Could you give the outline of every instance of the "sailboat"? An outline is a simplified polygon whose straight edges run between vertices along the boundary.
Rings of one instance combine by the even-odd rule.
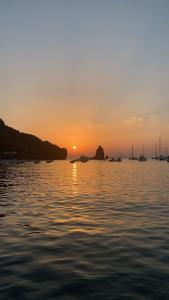
[[[138,160],[139,162],[143,162],[147,161],[147,159],[144,154],[144,144],[143,146],[143,154],[139,156]]]
[[[154,160],[158,160],[159,156],[158,158],[157,151],[157,144],[155,144],[155,156],[152,156],[153,161]]]
[[[162,153],[162,145],[161,136],[159,136],[159,159],[158,157],[159,161],[164,161],[166,159],[164,155]]]
[[[129,159],[130,160],[137,160],[137,157],[134,157],[134,148],[132,143],[132,147],[131,156]]]

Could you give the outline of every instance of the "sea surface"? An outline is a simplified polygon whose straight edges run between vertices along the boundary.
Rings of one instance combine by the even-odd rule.
[[[71,164],[66,161],[58,161],[48,164],[44,162],[37,164],[29,162],[22,164],[0,167],[0,300],[100,300],[123,299],[128,300],[169,299],[169,163],[150,160],[146,162],[126,161],[119,163],[111,163],[104,161],[90,161],[86,163]]]

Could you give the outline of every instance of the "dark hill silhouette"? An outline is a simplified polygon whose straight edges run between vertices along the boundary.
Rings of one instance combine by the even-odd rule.
[[[47,141],[43,141],[37,137],[33,135],[20,132],[19,131],[5,125],[5,124],[0,118],[0,150],[1,156],[10,156],[10,152],[14,154],[12,155],[19,159],[47,160],[51,159],[53,160],[66,159],[67,154],[67,150],[65,148],[61,148]]]

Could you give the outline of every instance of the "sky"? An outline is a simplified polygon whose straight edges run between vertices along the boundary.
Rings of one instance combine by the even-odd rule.
[[[116,153],[128,153],[133,143],[137,152],[141,151],[143,143],[147,152],[151,152],[160,134],[165,150],[169,142],[169,0],[44,0],[0,0],[0,117],[10,126],[36,135],[43,139],[68,148],[71,155],[73,144],[77,146],[77,154],[93,154],[97,146],[101,144],[109,155]]]

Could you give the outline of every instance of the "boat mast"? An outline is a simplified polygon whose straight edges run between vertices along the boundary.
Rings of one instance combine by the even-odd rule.
[[[143,157],[144,155],[144,143],[143,145]]]
[[[133,144],[132,145],[132,156],[131,156],[133,159],[134,155]]]
[[[157,144],[155,144],[155,157],[157,157]]]
[[[161,156],[161,136],[159,136],[159,156]]]

